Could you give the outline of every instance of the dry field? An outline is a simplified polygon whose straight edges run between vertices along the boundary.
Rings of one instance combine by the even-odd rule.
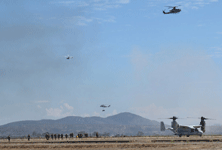
[[[150,149],[167,150],[177,149],[181,150],[212,149],[216,150],[222,149],[222,136],[210,136],[196,137],[198,136],[184,137],[180,138],[175,136],[176,137],[130,137],[108,138],[88,138],[76,139],[78,138],[59,140],[54,140],[36,139],[32,139],[29,141],[26,139],[13,139],[9,142],[5,139],[0,141],[0,149],[3,150],[37,150],[35,149],[42,150],[50,149],[57,150],[70,150],[74,149],[89,150],[109,150],[113,149],[118,150],[125,150],[123,149],[132,150],[140,149],[143,150],[152,150]],[[104,143],[95,143],[100,141],[100,142],[105,141],[109,141]],[[125,143],[118,143],[118,141],[127,142]],[[160,140],[169,140],[164,142]],[[174,141],[176,140],[184,140],[182,141]],[[213,143],[213,140],[218,141]],[[115,141],[115,143],[112,142]]]

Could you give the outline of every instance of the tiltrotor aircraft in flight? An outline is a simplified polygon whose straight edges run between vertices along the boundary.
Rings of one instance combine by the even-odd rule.
[[[176,13],[179,13],[181,11],[181,9],[178,9],[176,7],[178,7],[178,6],[165,6],[169,8],[172,8],[169,12],[165,12],[165,11],[163,11],[164,14],[176,14]],[[180,6],[180,5],[179,5]]]
[[[172,119],[173,121],[171,123],[171,127],[166,129],[163,121],[162,123],[161,121],[160,126],[161,131],[170,130],[176,135],[178,135],[180,137],[183,135],[189,137],[191,135],[197,135],[202,136],[202,135],[205,131],[205,127],[206,125],[205,120],[213,120],[215,119],[211,119],[203,117],[203,116],[200,118],[198,119],[201,119],[200,125],[179,125],[176,121],[177,117],[174,116],[170,118],[165,118],[168,119]]]

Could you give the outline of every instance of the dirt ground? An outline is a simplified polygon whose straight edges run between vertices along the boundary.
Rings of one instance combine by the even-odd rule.
[[[170,150],[174,149],[183,150],[194,150],[198,149],[205,150],[210,149],[217,150],[222,149],[222,136],[205,136],[199,137],[195,136],[189,137],[183,137],[179,138],[179,137],[174,136],[172,137],[130,137],[108,138],[83,138],[81,139],[77,138],[58,140],[54,140],[36,139],[32,139],[29,141],[26,139],[13,139],[9,142],[5,139],[0,139],[0,149],[7,150],[37,150],[35,149],[42,150],[50,149],[57,150],[70,150],[74,149],[89,150],[113,150],[111,149],[120,150],[135,150],[139,149],[144,150],[150,150],[154,149],[163,150]],[[124,143],[118,143],[118,141],[122,141]],[[102,143],[95,143],[97,142],[104,142]],[[163,141],[167,139],[169,141]],[[212,142],[216,140],[218,142]]]

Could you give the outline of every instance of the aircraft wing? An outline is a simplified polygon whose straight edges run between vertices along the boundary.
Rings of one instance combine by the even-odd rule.
[[[194,128],[200,128],[202,126],[200,125],[193,125]]]
[[[200,125],[179,125],[180,127],[187,128],[200,128],[202,126]]]
[[[165,130],[169,130],[176,134],[177,132],[177,131],[170,127]]]
[[[170,128],[166,128],[166,130],[175,130],[173,128],[169,127]]]
[[[179,127],[188,128],[190,128],[190,126],[186,125],[179,125]],[[193,127],[193,126],[192,125],[192,127]]]

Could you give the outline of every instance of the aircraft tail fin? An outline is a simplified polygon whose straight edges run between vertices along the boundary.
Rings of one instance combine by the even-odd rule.
[[[166,14],[164,10],[163,12],[165,14]]]
[[[160,126],[161,131],[165,131],[165,126],[163,121],[162,123],[161,121]]]

